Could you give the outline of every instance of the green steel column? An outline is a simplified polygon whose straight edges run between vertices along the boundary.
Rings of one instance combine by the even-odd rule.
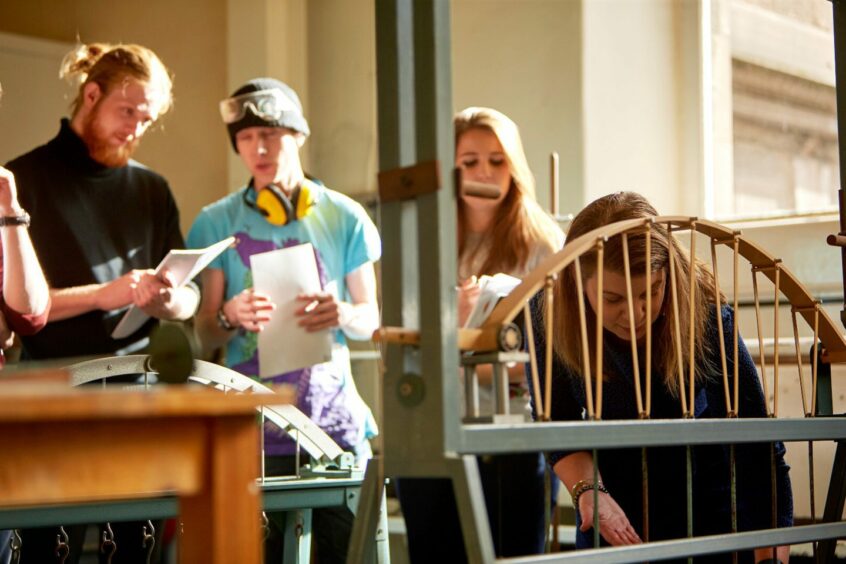
[[[835,61],[835,73],[837,106],[840,185],[838,192],[840,234],[846,234],[846,143],[842,138],[846,131],[846,85],[844,81],[846,77],[846,10],[844,10],[844,0],[832,0]],[[843,286],[844,304],[840,315],[841,323],[846,327],[846,247],[841,247],[841,265]]]
[[[441,190],[418,198],[417,203],[419,233],[418,250],[420,268],[421,342],[423,374],[430,392],[431,410],[426,411],[442,421],[442,427],[434,431],[440,450],[455,450],[459,428],[459,360],[456,343],[457,311],[455,288],[457,279],[456,206],[452,183],[454,162],[454,139],[451,66],[450,3],[439,0],[417,0],[414,5],[415,92],[416,96],[417,157],[420,162],[436,160],[440,163]]]
[[[455,204],[451,184],[454,154],[452,126],[449,3],[430,0],[377,0],[377,66],[379,117],[380,171],[436,159],[440,164],[442,190],[408,202],[384,204],[380,212],[384,250],[382,264],[383,324],[421,329],[421,348],[387,346],[383,424],[386,475],[415,476],[448,475],[443,459],[446,437],[458,434],[458,356],[456,344],[456,308],[454,287],[456,282]]]

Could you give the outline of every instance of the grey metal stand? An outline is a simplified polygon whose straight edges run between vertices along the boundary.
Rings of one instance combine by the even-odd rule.
[[[453,482],[459,504],[463,531],[471,562],[492,562],[493,548],[474,456],[457,456],[460,406],[455,285],[457,260],[455,199],[451,184],[454,155],[452,109],[450,3],[437,0],[376,0],[377,66],[379,117],[379,169],[385,171],[435,161],[439,172],[433,182],[442,186],[425,186],[415,198],[381,203],[381,222],[384,248],[382,264],[383,325],[416,328],[422,333],[419,347],[389,347],[385,348],[384,418],[391,425],[384,425],[384,474],[391,477],[449,477]],[[410,177],[400,181],[410,186],[415,182]]]

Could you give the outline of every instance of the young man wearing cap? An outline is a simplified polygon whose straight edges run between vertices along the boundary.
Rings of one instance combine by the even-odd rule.
[[[373,263],[381,256],[381,243],[376,228],[360,204],[304,175],[298,151],[310,133],[298,95],[287,85],[275,79],[261,78],[249,81],[221,103],[221,113],[233,145],[252,177],[244,188],[202,209],[188,235],[189,247],[203,248],[234,234],[238,244],[215,259],[202,275],[202,302],[196,318],[196,329],[206,350],[226,346],[226,365],[244,374],[258,377],[258,335],[276,308],[268,297],[252,290],[250,255],[306,243],[313,244],[323,291],[297,296],[301,304],[291,321],[311,331],[333,329],[334,338],[332,361],[273,377],[271,382],[295,384],[298,390],[297,406],[346,450],[361,460],[370,456],[369,438],[377,434],[372,414],[359,395],[351,376],[346,338],[368,339],[379,324]],[[346,509],[314,510],[314,528],[320,562],[345,561],[353,515]],[[269,430],[264,431],[267,474],[294,474],[295,444],[290,438]],[[266,562],[279,561],[272,542],[267,543]]]
[[[171,81],[167,70],[155,53],[141,45],[81,44],[64,58],[61,74],[80,83],[70,119],[62,119],[59,133],[51,141],[10,162],[6,167],[15,175],[22,207],[32,215],[31,238],[51,287],[52,305],[46,327],[37,335],[23,336],[24,354],[33,359],[67,358],[88,355],[129,354],[144,348],[157,321],[153,319],[125,339],[113,339],[110,334],[130,304],[140,307],[154,319],[185,319],[193,315],[200,296],[190,287],[173,288],[167,276],[156,276],[152,270],[171,249],[184,247],[176,205],[165,178],[130,159],[145,133],[171,106]],[[151,532],[146,522],[110,524],[120,562],[149,562],[142,529]],[[20,562],[48,562],[56,560],[57,538],[67,538],[57,527],[24,530]],[[79,560],[85,527],[65,527],[70,539],[69,564]]]

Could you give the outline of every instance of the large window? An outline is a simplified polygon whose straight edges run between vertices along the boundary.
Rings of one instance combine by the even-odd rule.
[[[713,0],[715,70],[722,64],[728,72],[715,72],[715,167],[725,169],[715,180],[732,186],[714,186],[714,209],[719,218],[816,212],[835,209],[839,181],[831,3],[817,0]]]

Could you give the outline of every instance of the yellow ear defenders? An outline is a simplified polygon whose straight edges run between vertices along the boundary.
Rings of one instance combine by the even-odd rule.
[[[314,194],[305,180],[301,185],[294,189],[290,198],[278,187],[270,185],[259,191],[254,206],[271,224],[281,226],[303,218],[307,215],[314,204]]]

